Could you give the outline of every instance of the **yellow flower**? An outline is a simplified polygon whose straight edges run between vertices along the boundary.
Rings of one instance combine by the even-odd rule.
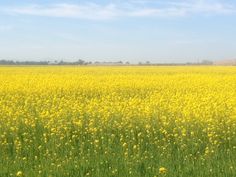
[[[160,167],[159,169],[159,173],[162,174],[163,174],[167,173],[167,169],[163,167]]]
[[[23,176],[23,172],[22,171],[18,171],[16,174],[17,177],[22,177]]]

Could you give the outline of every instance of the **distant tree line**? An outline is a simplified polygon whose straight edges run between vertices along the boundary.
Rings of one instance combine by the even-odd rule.
[[[81,59],[78,59],[80,60],[69,62],[71,61],[62,61],[64,60],[57,61],[59,60],[51,61],[22,61],[4,60],[0,60],[0,65],[130,65],[130,63],[128,62],[124,62],[120,61],[116,62],[105,62],[107,61],[101,62],[97,61],[93,62],[87,62]],[[135,65],[158,65],[156,66],[168,65],[172,66],[179,65],[213,65],[213,62],[208,60],[203,60],[202,62],[190,63],[152,63],[149,61],[144,62],[140,62],[137,64],[132,64]]]
[[[0,65],[122,65],[124,64],[127,65],[131,64],[128,62],[123,63],[122,61],[114,62],[105,62],[107,61],[101,62],[97,61],[93,62],[87,62],[81,59],[80,59],[76,61],[67,61],[59,60],[61,61],[56,60],[52,61],[22,61],[6,60],[2,59],[4,60],[0,60]]]
[[[5,60],[0,60],[0,65],[85,65],[92,64],[92,62],[86,62],[83,60],[79,59],[78,61],[72,62],[62,61],[64,60],[58,61],[56,60],[52,62],[50,61],[21,61]]]

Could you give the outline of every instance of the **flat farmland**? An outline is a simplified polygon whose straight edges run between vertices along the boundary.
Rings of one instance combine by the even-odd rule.
[[[62,177],[66,176],[77,177],[89,176],[94,177],[213,177],[231,177],[236,176],[236,67],[202,66],[114,66],[107,67],[97,66],[75,67],[64,66],[32,67],[6,67],[1,66],[0,71],[0,177],[12,176],[39,177]]]

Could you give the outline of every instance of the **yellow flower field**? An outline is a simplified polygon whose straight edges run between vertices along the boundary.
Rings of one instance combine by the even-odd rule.
[[[236,67],[197,66],[193,67],[188,66],[150,67],[141,66],[105,67],[96,66],[78,67],[61,66],[37,67],[0,67],[0,177],[12,176],[53,177],[71,176],[80,177],[86,176],[97,177],[159,177],[164,176],[175,177],[231,177],[236,176]]]

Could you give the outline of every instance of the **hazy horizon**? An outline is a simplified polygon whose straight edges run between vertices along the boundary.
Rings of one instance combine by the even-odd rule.
[[[236,58],[236,37],[235,33],[236,25],[236,2],[232,0],[162,0],[158,1],[154,0],[119,0],[115,1],[103,0],[82,1],[70,0],[66,1],[58,0],[49,1],[45,0],[38,2],[31,0],[26,0],[20,1],[12,0],[11,2],[7,1],[0,1],[0,59],[37,61],[42,60],[67,60],[72,61],[80,59],[93,62],[98,61],[120,61],[135,63],[149,61],[153,63],[169,63],[198,62],[205,59],[213,61],[224,59],[232,59]]]

